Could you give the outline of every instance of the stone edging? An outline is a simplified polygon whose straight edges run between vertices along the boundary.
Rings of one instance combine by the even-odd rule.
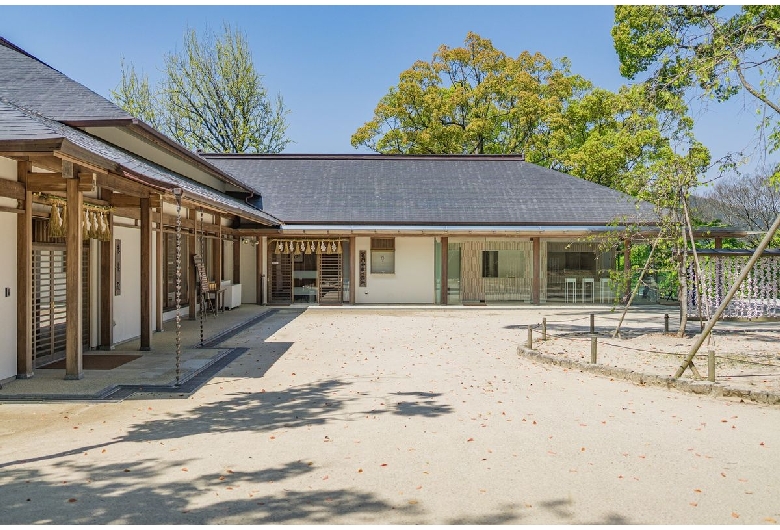
[[[642,373],[622,368],[600,365],[593,365],[541,353],[520,345],[516,348],[518,355],[540,362],[591,373],[598,375],[625,380],[640,385],[652,385],[702,395],[709,395],[715,397],[739,398],[759,403],[771,405],[780,405],[780,394],[764,391],[743,390],[727,386],[717,382],[684,380],[675,380],[670,377]]]

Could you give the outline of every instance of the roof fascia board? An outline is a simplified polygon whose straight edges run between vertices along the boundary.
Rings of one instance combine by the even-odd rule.
[[[40,153],[51,152],[59,149],[65,141],[61,136],[60,138],[53,138],[42,140],[0,140],[0,152],[9,153]]]
[[[63,122],[64,124],[79,128],[92,127],[125,127],[169,153],[191,163],[222,181],[230,184],[248,192],[258,192],[252,188],[221,170],[197,154],[192,152],[177,142],[140,120],[134,118],[130,119],[100,120],[83,120]]]

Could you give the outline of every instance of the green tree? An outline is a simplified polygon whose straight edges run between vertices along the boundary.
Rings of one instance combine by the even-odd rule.
[[[692,123],[680,98],[670,94],[650,94],[643,85],[622,88],[616,93],[594,87],[587,79],[572,73],[566,58],[554,62],[538,53],[523,52],[515,59],[496,49],[489,40],[469,32],[463,47],[440,46],[430,62],[418,61],[409,69],[400,74],[398,85],[391,88],[376,107],[373,118],[358,129],[351,138],[352,146],[364,146],[381,153],[432,154],[496,154],[523,153],[528,161],[637,195],[651,177],[646,168],[666,155],[672,141],[689,133]]]
[[[291,141],[286,135],[287,124],[285,116],[289,113],[280,94],[271,102],[259,74],[255,69],[248,43],[244,34],[226,24],[221,37],[208,32],[200,38],[192,28],[185,34],[183,50],[165,55],[165,66],[161,82],[152,90],[145,75],[138,75],[131,64],[128,70],[122,63],[122,80],[112,95],[115,102],[124,109],[155,127],[190,149],[217,152],[281,152]]]
[[[780,100],[778,90],[780,75],[780,6],[743,6],[739,8],[719,6],[637,6],[615,7],[615,22],[612,32],[615,48],[619,56],[621,74],[628,79],[635,79],[639,73],[649,72],[649,84],[656,89],[682,94],[691,89],[699,90],[701,94],[719,101],[725,101],[744,90],[758,103],[757,110],[763,117],[761,124],[770,128],[769,141],[770,152],[780,148]]]

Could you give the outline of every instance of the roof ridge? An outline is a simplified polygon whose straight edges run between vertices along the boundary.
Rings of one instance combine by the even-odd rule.
[[[232,158],[241,159],[288,159],[311,160],[359,160],[366,159],[371,160],[382,159],[437,160],[453,159],[464,160],[508,160],[522,162],[526,161],[524,155],[519,153],[515,154],[398,154],[364,153],[352,154],[344,153],[340,154],[332,153],[310,153],[306,154],[298,153],[214,153],[198,152],[199,156],[207,159],[212,158],[228,159]]]
[[[48,64],[42,61],[42,60],[1,36],[0,37],[0,45],[1,45],[26,56],[37,61],[42,64],[54,70],[60,72]]]

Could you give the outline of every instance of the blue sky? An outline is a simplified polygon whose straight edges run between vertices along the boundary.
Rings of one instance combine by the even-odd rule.
[[[372,116],[376,103],[398,80],[398,75],[418,59],[429,60],[439,45],[460,46],[469,30],[492,40],[495,47],[514,57],[525,50],[538,51],[550,58],[569,57],[574,72],[611,91],[627,82],[620,75],[610,32],[613,22],[612,6],[306,6],[4,6],[0,8],[0,34],[58,70],[106,97],[119,81],[122,56],[153,79],[159,75],[165,53],[180,47],[186,27],[221,29],[223,20],[247,33],[257,70],[264,75],[264,82],[270,93],[281,93],[290,112],[288,135],[295,141],[285,152],[296,153],[356,153],[349,142],[351,134]],[[740,97],[726,105],[692,106],[698,138],[718,157],[731,150],[739,150],[756,143],[754,104]]]

